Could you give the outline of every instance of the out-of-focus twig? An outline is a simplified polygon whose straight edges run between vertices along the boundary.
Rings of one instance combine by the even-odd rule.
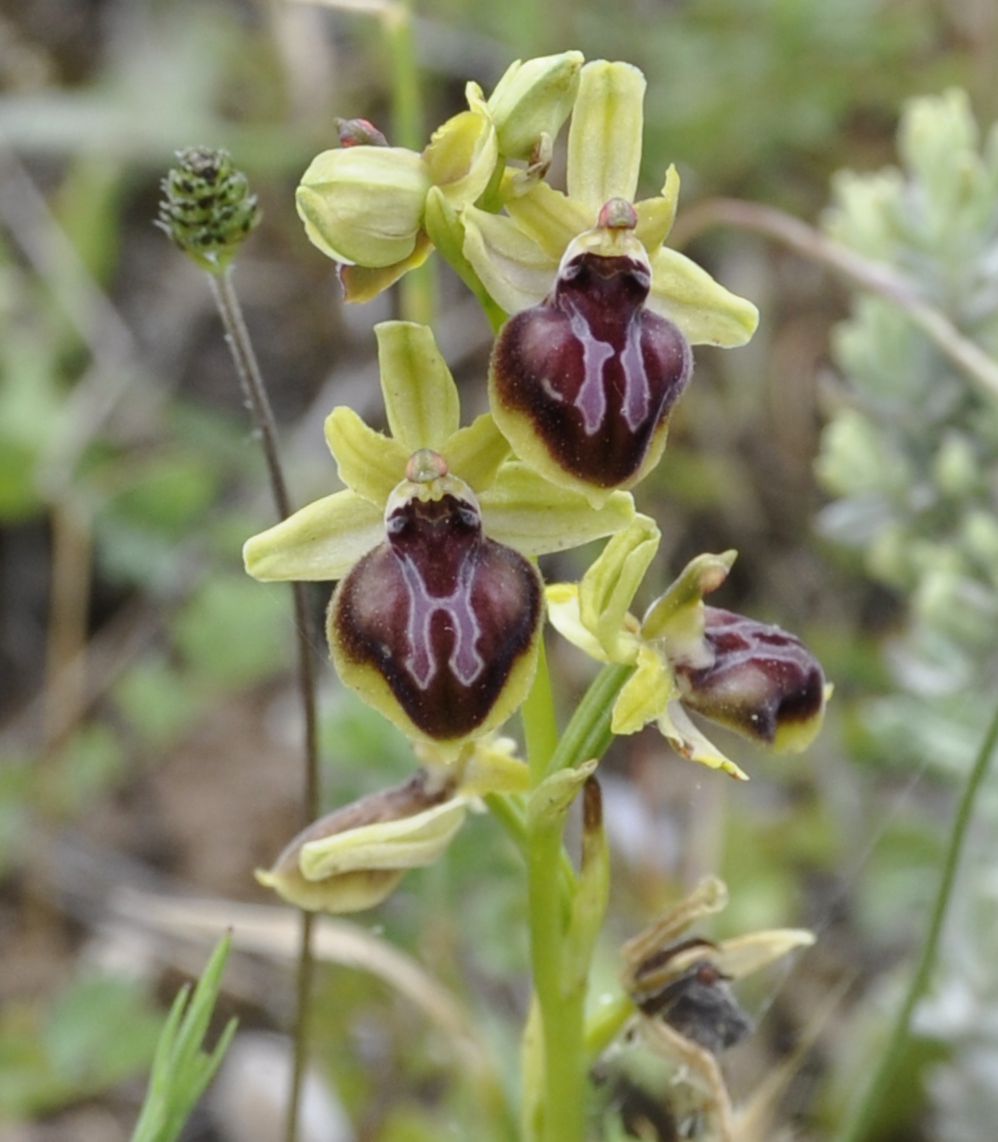
[[[740,200],[718,198],[705,201],[684,212],[677,221],[670,239],[672,245],[679,249],[707,230],[725,226],[757,233],[780,242],[806,259],[825,265],[859,288],[878,295],[893,303],[911,319],[949,360],[993,397],[998,396],[998,362],[962,333],[947,316],[926,301],[912,282],[882,263],[874,261],[831,239],[815,228],[779,210]]]

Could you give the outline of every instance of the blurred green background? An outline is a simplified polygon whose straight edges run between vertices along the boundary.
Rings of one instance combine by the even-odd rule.
[[[297,827],[301,788],[288,591],[251,582],[241,573],[241,542],[272,521],[264,475],[205,279],[153,227],[160,181],[181,146],[225,146],[248,174],[265,212],[234,273],[282,430],[293,496],[299,504],[336,488],[320,425],[334,403],[349,403],[375,424],[380,415],[372,324],[395,314],[393,298],[345,309],[333,269],[304,239],[292,191],[312,155],[335,144],[335,116],[366,116],[392,136],[390,56],[378,12],[261,0],[36,0],[0,3],[0,1139],[113,1142],[130,1135],[162,1009],[226,924],[237,930],[221,1016],[240,1014],[242,1048],[185,1135],[188,1140],[276,1138],[293,992],[289,963],[296,921],[282,909],[251,919],[244,905],[273,903],[252,881]],[[998,395],[960,369],[891,305],[843,286],[819,262],[735,226],[699,226],[686,249],[726,285],[758,302],[763,323],[748,349],[698,352],[696,378],[673,422],[667,458],[637,498],[665,535],[654,573],[663,584],[697,551],[740,549],[722,604],[797,631],[821,657],[837,689],[824,734],[804,758],[773,759],[731,743],[753,782],[736,789],[679,761],[653,733],[616,743],[603,771],[614,855],[614,892],[602,970],[613,979],[616,947],[708,871],[727,879],[733,901],[713,933],[801,924],[817,932],[817,947],[742,995],[758,1032],[729,1058],[732,1092],[743,1102],[790,1059],[768,1137],[831,1139],[878,1051],[919,947],[960,780],[971,766],[998,692]],[[494,4],[423,0],[412,25],[429,129],[460,108],[467,78],[489,90],[512,59],[567,49],[635,62],[648,76],[643,182],[650,194],[674,160],[684,181],[680,216],[721,195],[783,209],[907,276],[921,295],[992,356],[998,355],[998,135],[979,141],[998,114],[998,8],[984,0],[639,0]],[[408,878],[397,896],[351,928],[331,929],[315,1008],[318,1139],[505,1138],[488,1124],[470,1041],[510,1087],[526,993],[523,883],[515,852],[485,815],[467,826],[443,863]],[[998,778],[983,789],[936,979],[877,1138],[968,1142],[992,1136],[998,1097]],[[324,796],[330,807],[404,777],[414,764],[406,744],[342,690],[321,666]],[[490,330],[455,280],[441,271],[438,339],[459,380],[467,413],[481,408]],[[578,654],[555,647],[566,710],[590,677]],[[385,964],[349,948],[357,933],[413,958]],[[640,1082],[624,1061],[607,1097],[626,1106]],[[550,561],[551,576],[579,575],[586,551]],[[921,112],[910,101],[956,88],[968,93]],[[406,990],[400,962],[428,974]],[[353,1125],[334,1128],[337,1100]],[[310,592],[318,616],[329,591]]]

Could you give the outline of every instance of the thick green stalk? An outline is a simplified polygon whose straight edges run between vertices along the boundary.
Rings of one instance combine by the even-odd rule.
[[[569,924],[577,882],[555,874],[566,857],[562,842],[562,826],[541,817],[526,830],[531,958],[536,1008],[539,1014],[541,1050],[529,1050],[525,1044],[525,1059],[534,1067],[524,1074],[525,1138],[530,1142],[581,1142],[584,1136],[588,1070],[585,1023],[588,965],[575,964],[575,973],[567,971]],[[536,681],[522,712],[533,788],[562,768],[573,768],[587,760],[601,757],[613,738],[609,728],[613,702],[631,668],[607,667],[602,671],[580,703],[564,734],[558,738],[546,660],[541,660]]]
[[[977,794],[998,745],[998,708],[995,713],[966,782],[956,811],[928,929],[914,976],[878,1065],[860,1101],[839,1136],[839,1142],[862,1142],[870,1136],[880,1108],[888,1094],[909,1040],[911,1020],[918,1003],[928,990],[944,928],[946,916],[954,885]]]
[[[538,1105],[541,1121],[528,1124],[528,1138],[533,1142],[581,1142],[584,1130],[586,1068],[583,1047],[585,987],[573,989],[574,993],[567,993],[564,976],[568,902],[556,871],[562,852],[561,829],[543,828],[530,835],[528,861],[531,952],[534,988],[541,1020],[543,1075],[530,1077],[533,1083],[543,1082],[541,1098],[528,1098],[528,1105]]]
[[[610,727],[614,702],[624,683],[633,671],[633,666],[607,665],[600,672],[581,701],[549,761],[548,772],[555,772],[561,768],[575,767],[588,760],[602,758],[613,738]]]

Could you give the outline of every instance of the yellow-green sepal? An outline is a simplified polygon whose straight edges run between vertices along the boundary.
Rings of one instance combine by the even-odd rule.
[[[496,425],[490,413],[483,413],[469,425],[459,429],[444,442],[442,450],[451,472],[463,480],[476,492],[480,494],[492,485],[501,466],[510,454],[509,444]]]
[[[499,329],[506,319],[506,313],[494,300],[480,279],[474,267],[464,254],[465,228],[462,213],[453,208],[439,188],[432,186],[426,197],[424,224],[427,235],[437,251],[458,275],[474,295],[485,312],[494,330]]]
[[[462,214],[465,230],[464,255],[494,301],[507,313],[515,313],[538,304],[549,292],[553,285],[558,266],[557,259],[551,257],[527,235],[509,217],[491,214],[470,206]]]
[[[748,775],[711,742],[694,724],[678,700],[672,700],[660,714],[657,720],[658,729],[677,753],[685,759],[721,771],[738,780],[748,781]]]
[[[647,82],[639,69],[627,63],[598,60],[586,64],[582,70],[568,139],[567,180],[568,194],[596,213],[610,199],[617,197],[634,201],[640,169],[643,123],[643,102]]]
[[[720,554],[704,553],[691,560],[664,593],[650,605],[641,624],[641,637],[650,641],[667,638],[671,655],[674,659],[696,668],[711,665],[714,654],[705,646],[704,637],[705,622],[703,598],[717,589],[724,583],[737,556],[733,549]]]
[[[580,619],[602,645],[609,659],[616,660],[616,647],[633,599],[649,566],[657,551],[661,534],[654,520],[637,513],[627,526],[610,539],[597,559],[586,572],[580,584],[579,595]]]
[[[601,506],[594,509],[585,495],[555,486],[520,461],[511,461],[500,467],[493,484],[482,492],[479,498],[486,532],[490,537],[527,555],[541,555],[578,546],[591,540],[613,534],[628,524],[634,515],[633,501],[629,493],[615,492],[605,497]]]
[[[347,489],[308,504],[280,523],[249,539],[244,546],[243,554],[247,573],[261,581],[333,581],[341,579],[360,558],[382,541],[384,533],[382,509]]]
[[[555,138],[571,112],[578,88],[579,73],[585,58],[580,51],[568,51],[559,54],[513,62],[507,69],[490,96],[487,105],[497,129],[500,148],[503,154],[512,159],[531,160],[542,135]]]
[[[469,109],[450,118],[435,131],[423,153],[423,158],[431,181],[453,207],[460,208],[476,201],[490,183],[499,158],[499,151],[496,130],[479,86],[471,81],[465,86]]]
[[[344,300],[350,303],[362,303],[372,300],[411,270],[420,267],[433,251],[433,246],[426,234],[420,232],[417,236],[413,251],[406,257],[399,261],[383,267],[371,267],[354,264],[341,264],[339,271],[339,279],[343,290]]]
[[[674,322],[692,345],[705,344],[728,348],[738,347],[748,342],[757,328],[759,317],[757,308],[750,302],[726,289],[713,279],[710,274],[684,255],[666,246],[650,252],[652,275],[652,288],[647,302],[648,308]]]
[[[387,418],[392,437],[406,457],[419,449],[440,449],[441,442],[458,430],[460,414],[458,391],[450,371],[438,349],[432,330],[428,326],[411,322],[391,321],[375,325],[381,382]]]
[[[505,208],[521,231],[529,236],[555,264],[559,262],[566,248],[579,234],[589,230],[596,222],[596,213],[583,204],[568,197],[544,182],[536,182],[526,193],[509,199]]]
[[[467,797],[456,796],[409,816],[375,822],[307,842],[302,846],[299,857],[299,867],[306,880],[317,881],[359,870],[405,870],[430,865],[441,855],[463,823],[469,802]]]
[[[603,662],[610,662],[605,650],[595,636],[582,622],[579,615],[579,586],[573,583],[560,582],[547,585],[545,591],[548,619],[561,636],[595,660]],[[636,642],[633,648],[634,655],[638,652]]]
[[[611,729],[614,734],[629,735],[638,732],[649,722],[659,717],[676,693],[675,679],[664,657],[645,644],[638,644],[636,668],[620,690],[612,712]]]
[[[337,915],[367,910],[381,903],[396,890],[407,870],[372,870],[364,869],[325,880],[311,881],[304,877],[297,865],[288,865],[268,870],[258,869],[254,875],[259,884],[274,891],[284,900],[295,907],[312,912],[326,912]]]

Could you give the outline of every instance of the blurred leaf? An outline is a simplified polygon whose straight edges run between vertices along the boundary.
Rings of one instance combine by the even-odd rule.
[[[240,574],[219,574],[207,580],[178,614],[174,629],[176,643],[195,681],[223,688],[242,687],[271,676],[287,666],[290,655],[293,628],[291,591],[284,585],[265,588]]]
[[[62,750],[54,763],[42,777],[50,807],[67,814],[79,813],[96,799],[107,793],[125,772],[126,762],[123,748],[115,732],[108,726],[98,723],[83,726]]]
[[[188,677],[161,658],[153,658],[138,663],[122,675],[113,691],[114,701],[144,745],[153,748],[164,748],[188,729],[210,700]]]
[[[40,1004],[10,1005],[0,1016],[0,1118],[21,1119],[51,1112],[68,1103],[94,1095],[145,1068],[152,1057],[160,1021],[135,983],[107,977],[82,977],[70,983],[54,997],[47,1009]]]
[[[185,453],[168,453],[144,461],[140,469],[129,473],[128,486],[109,500],[107,511],[138,528],[159,532],[171,539],[180,539],[210,505],[217,495],[218,478],[211,465],[211,454],[197,456]]]

